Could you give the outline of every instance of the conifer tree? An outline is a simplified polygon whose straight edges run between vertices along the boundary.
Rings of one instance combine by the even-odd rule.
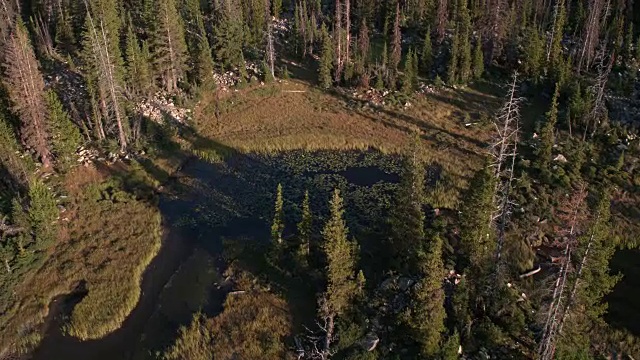
[[[327,261],[326,271],[327,279],[327,288],[320,300],[320,315],[324,320],[325,324],[324,328],[326,333],[324,344],[322,348],[323,358],[327,358],[331,352],[330,347],[334,337],[335,318],[344,314],[351,307],[353,300],[362,292],[362,278],[356,270],[358,255],[358,245],[348,239],[348,229],[345,222],[343,201],[340,195],[340,191],[335,189],[330,204],[330,216],[322,231],[323,239],[323,248]]]
[[[321,88],[327,89],[331,87],[332,83],[332,78],[331,73],[333,66],[333,49],[332,42],[329,36],[326,26],[323,23],[322,30],[322,51],[320,59],[319,70],[319,81]]]
[[[18,185],[25,187],[27,186],[28,177],[28,173],[30,173],[30,164],[26,162],[27,158],[20,156],[21,150],[17,140],[13,129],[5,119],[3,112],[0,110],[0,168],[3,167],[10,173],[17,182],[17,184],[12,183],[5,177],[0,176],[0,184],[5,182],[5,186],[10,187]]]
[[[423,43],[422,51],[421,56],[421,68],[424,73],[428,75],[430,74],[433,64],[433,50],[431,38],[431,30],[428,26]]]
[[[145,97],[149,95],[153,86],[153,81],[149,64],[151,60],[147,43],[145,41],[141,48],[138,39],[135,33],[131,19],[129,19],[129,23],[125,40],[126,45],[125,54],[127,62],[126,61],[127,86],[131,94],[137,97]]]
[[[282,12],[282,0],[272,0],[272,15],[277,19],[279,19]]]
[[[185,22],[185,28],[186,32],[185,36],[189,55],[189,74],[191,81],[200,84],[212,84],[212,79],[214,64],[213,65],[212,53],[207,36],[199,0],[184,0],[184,4],[181,7],[182,16]]]
[[[83,44],[84,52],[85,74],[93,101],[96,105],[95,122],[95,130],[100,141],[106,139],[107,131],[115,121],[121,152],[128,147],[128,124],[124,109],[124,67],[120,49],[120,37],[121,23],[118,11],[117,0],[93,0],[90,4],[86,2],[87,12]]]
[[[73,123],[64,109],[57,96],[51,89],[46,94],[46,101],[49,114],[49,121],[52,137],[51,136],[52,151],[56,158],[59,168],[60,166],[63,170],[75,162],[74,154],[82,142],[82,138],[77,126]]]
[[[495,189],[495,178],[489,166],[486,165],[475,174],[466,193],[463,198],[460,217],[460,234],[462,249],[468,260],[468,265],[472,273],[482,276],[491,265],[495,249],[495,241],[490,221],[494,207],[493,197]]]
[[[244,68],[243,45],[245,41],[244,38],[243,19],[242,10],[237,1],[230,0],[218,4],[215,10],[217,17],[214,28],[213,34],[215,55],[217,63],[221,64],[223,68],[230,68],[237,67]]]
[[[298,236],[300,244],[299,253],[299,257],[305,262],[309,255],[310,251],[310,247],[312,231],[313,221],[313,215],[311,211],[310,204],[310,199],[308,189],[305,193],[304,198],[302,205],[302,216],[301,220],[298,224]]]
[[[460,19],[459,42],[459,51],[460,57],[459,61],[458,76],[460,82],[464,84],[468,82],[472,76],[472,61],[471,38],[472,33],[471,24],[471,19],[467,5],[467,1],[463,0],[459,6],[462,7],[458,10]]]
[[[402,92],[407,95],[412,94],[415,89],[416,80],[415,67],[413,61],[414,61],[413,50],[409,50],[405,60],[404,67],[404,71],[402,85]]]
[[[275,204],[274,215],[272,224],[271,229],[271,240],[275,247],[282,247],[283,243],[284,220],[283,205],[282,185],[278,184]]]
[[[391,52],[389,55],[389,61],[390,75],[389,86],[392,90],[396,88],[396,84],[398,69],[401,60],[402,52],[402,40],[400,26],[400,19],[401,13],[400,8],[400,4],[399,0],[396,0],[396,5],[394,25],[393,30],[392,45]]]
[[[458,70],[460,55],[460,33],[457,27],[454,33],[450,50],[448,62],[447,67],[447,83],[452,84],[456,84],[459,74],[459,68]]]
[[[428,244],[421,243],[417,246],[424,249],[419,250],[420,279],[413,287],[410,305],[404,316],[408,324],[414,339],[419,343],[421,358],[433,358],[439,351],[442,334],[446,328],[444,323],[446,316],[444,305],[445,296],[443,286],[443,278],[445,274],[444,264],[442,258],[442,238],[437,234],[431,234]]]
[[[554,143],[554,132],[557,121],[558,109],[559,87],[556,86],[549,111],[546,114],[546,120],[541,130],[540,137],[540,144],[537,153],[537,166],[539,170],[547,174],[550,169],[550,164],[552,155],[552,151]]]
[[[539,78],[541,74],[541,70],[543,58],[543,42],[538,32],[535,28],[528,28],[525,41],[524,70],[526,74],[535,79]]]
[[[424,197],[424,166],[420,158],[420,137],[416,134],[406,155],[395,205],[391,211],[390,218],[392,247],[397,263],[401,264],[401,268],[405,273],[415,274],[417,270],[418,259],[416,257],[416,249],[419,249],[425,238],[424,225],[425,215],[422,208]]]
[[[71,19],[71,15],[68,6],[62,6],[61,0],[59,3],[59,8],[57,12],[57,17],[55,25],[55,40],[56,46],[59,50],[63,50],[67,54],[72,53],[75,47],[76,39]]]
[[[45,85],[44,80],[40,72],[37,59],[30,42],[27,30],[23,23],[18,20],[4,50],[4,64],[5,74],[3,82],[7,90],[15,112],[20,117],[20,135],[23,143],[36,152],[43,165],[48,168],[51,164],[50,137],[48,123],[48,114],[44,97]]]
[[[484,72],[484,56],[482,48],[482,40],[480,35],[477,40],[476,44],[474,48],[473,63],[473,75],[476,80],[480,79]]]
[[[152,47],[153,61],[156,73],[159,77],[161,81],[163,89],[170,93],[177,92],[179,82],[183,79],[187,68],[187,46],[185,40],[183,25],[176,6],[176,0],[160,0],[156,2]]]
[[[547,63],[553,68],[560,66],[563,62],[563,56],[562,41],[564,34],[564,30],[566,23],[566,8],[564,0],[558,0],[554,9],[554,22],[552,26],[552,35],[550,39],[550,42],[547,53]]]
[[[50,189],[39,179],[31,180],[29,188],[29,209],[28,213],[30,225],[33,230],[38,249],[44,249],[52,245],[58,236],[57,231],[56,220],[59,214],[55,199]]]

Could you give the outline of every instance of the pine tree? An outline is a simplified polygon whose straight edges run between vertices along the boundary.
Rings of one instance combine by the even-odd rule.
[[[40,249],[44,249],[52,245],[58,236],[57,232],[58,228],[56,224],[56,220],[59,214],[55,199],[51,191],[42,181],[36,179],[31,182],[29,188],[29,192],[30,204],[28,214],[30,223],[34,233],[36,242],[36,246]]]
[[[184,0],[185,2],[181,7],[182,16],[185,22],[186,40],[189,56],[189,76],[192,82],[202,85],[203,84],[212,85],[213,80],[212,76],[214,67],[211,48],[208,41],[199,0]]]
[[[67,168],[75,162],[74,154],[82,142],[82,138],[77,126],[73,123],[64,109],[57,96],[51,89],[46,94],[46,101],[49,114],[49,121],[52,137],[51,136],[52,151],[56,158],[59,167],[63,169]]]
[[[563,0],[558,0],[554,10],[555,14],[554,18],[554,22],[552,26],[552,34],[547,55],[547,61],[552,69],[559,66],[564,62],[562,54],[563,53],[562,42],[564,34],[564,30],[566,23],[566,7]]]
[[[26,146],[34,150],[45,167],[49,167],[51,163],[48,122],[47,120],[48,114],[44,98],[45,85],[43,77],[39,70],[38,62],[30,42],[27,30],[23,23],[18,19],[14,30],[4,49],[4,59],[5,75],[3,82],[7,90],[15,112],[21,119],[20,133],[22,141]]]
[[[325,324],[323,328],[325,333],[321,353],[323,359],[328,359],[332,351],[331,345],[335,335],[335,318],[344,314],[352,305],[354,299],[361,294],[364,278],[361,272],[355,272],[358,258],[358,245],[348,239],[348,230],[344,218],[343,202],[339,190],[335,189],[330,204],[330,217],[323,229],[323,250],[327,260],[326,272],[327,280],[327,290],[321,297],[319,302],[320,306],[319,313]]]
[[[390,77],[389,86],[391,89],[395,89],[397,85],[396,84],[398,69],[401,60],[402,52],[402,39],[400,27],[400,19],[401,13],[400,8],[400,4],[399,0],[396,0],[395,20],[393,30],[392,45],[391,52],[389,55],[389,59]]]
[[[444,344],[443,344],[440,357],[443,360],[459,360],[460,356],[458,352],[460,345],[460,337],[457,330],[453,335],[449,336]]]
[[[471,20],[467,6],[467,1],[463,0],[460,5],[461,9],[459,9],[460,25],[460,30],[459,34],[460,38],[459,43],[460,48],[459,49],[460,55],[458,73],[459,81],[464,84],[468,82],[472,75],[472,61],[471,38],[472,33]]]
[[[468,259],[468,265],[471,269],[471,274],[476,274],[480,277],[486,274],[486,270],[491,267],[495,249],[495,239],[490,225],[490,221],[494,207],[493,196],[495,189],[495,178],[489,166],[486,165],[475,174],[466,193],[463,198],[460,217],[460,238],[463,252]]]
[[[407,322],[414,339],[420,344],[420,350],[421,358],[432,358],[439,352],[442,335],[445,329],[444,323],[446,316],[444,305],[445,296],[443,286],[443,278],[445,274],[444,264],[442,258],[442,238],[437,234],[432,234],[429,242],[425,249],[419,251],[420,278],[412,290],[412,296],[409,308],[403,315]],[[422,243],[417,247],[425,247]]]
[[[277,19],[279,19],[282,12],[282,0],[272,0],[272,15]]]
[[[447,66],[447,83],[452,84],[456,84],[459,74],[459,68],[458,70],[460,55],[460,35],[459,30],[457,27],[454,33],[449,55],[448,65]]]
[[[526,74],[535,79],[539,78],[541,74],[543,57],[544,45],[542,40],[538,32],[535,28],[528,28],[525,41],[525,52],[523,61],[524,63],[524,70]]]
[[[396,261],[404,272],[412,274],[416,273],[418,261],[416,251],[423,242],[425,237],[424,226],[425,215],[422,208],[424,197],[424,166],[420,159],[420,137],[416,134],[410,148],[405,157],[395,206],[391,210],[390,218],[392,246]]]
[[[150,60],[151,60],[147,43],[145,42],[141,48],[139,44],[138,39],[134,31],[132,22],[130,18],[125,40],[126,46],[125,53],[127,61],[126,63],[127,85],[130,92],[137,97],[147,97],[151,92],[153,85],[153,81],[151,77],[151,71],[149,67]]]
[[[3,112],[0,110],[0,168],[4,167],[10,175],[14,178],[9,180],[9,176],[0,176],[0,184],[4,183],[7,188],[11,188],[17,186],[26,187],[27,185],[29,174],[32,170],[27,157],[20,156],[21,150],[17,140],[13,129],[5,119]],[[11,180],[15,180],[16,184]]]
[[[482,40],[480,35],[477,40],[476,44],[474,48],[473,63],[473,75],[476,80],[480,79],[484,72],[484,57],[482,47]]]
[[[163,89],[172,94],[177,91],[179,83],[184,77],[187,66],[187,46],[185,40],[183,25],[176,6],[176,0],[159,0],[156,4],[152,47],[153,60],[155,71],[161,80]]]
[[[325,25],[323,23],[322,30],[322,51],[320,59],[319,70],[319,82],[321,87],[328,90],[332,85],[332,78],[331,74],[333,66],[333,49],[332,42],[329,36]]]
[[[405,60],[404,67],[404,71],[402,85],[402,92],[407,95],[409,95],[413,93],[415,89],[416,77],[414,64],[413,62],[414,58],[413,54],[413,50],[409,50]]]
[[[69,8],[67,6],[63,7],[61,0],[59,3],[59,8],[57,12],[57,16],[55,30],[55,40],[56,46],[59,50],[63,50],[65,54],[70,54],[74,51],[76,40],[71,19]]]
[[[313,221],[313,215],[310,208],[310,199],[308,189],[305,193],[304,199],[302,205],[302,217],[297,227],[298,231],[298,236],[300,244],[299,253],[299,258],[304,260],[301,262],[306,263],[310,252],[310,247],[312,231]]]
[[[426,31],[422,49],[421,58],[421,69],[428,77],[432,69],[433,63],[433,50],[431,38],[431,28],[427,26],[427,31]]]
[[[556,86],[549,111],[546,114],[546,120],[541,130],[540,137],[540,144],[537,153],[537,166],[539,170],[546,174],[550,171],[550,164],[552,155],[552,151],[554,143],[554,132],[557,121],[558,109],[559,87]]]
[[[348,239],[348,230],[344,218],[344,210],[343,201],[340,195],[340,191],[336,189],[333,194],[330,204],[330,216],[322,231],[323,239],[323,250],[326,256],[327,262],[326,273],[327,271],[327,290],[325,294],[326,304],[325,310],[337,317],[343,314],[350,307],[353,300],[359,291],[356,268],[358,246]]]
[[[105,140],[107,133],[105,128],[109,129],[115,121],[121,152],[128,147],[128,123],[124,112],[125,102],[123,79],[125,71],[120,50],[120,36],[121,24],[116,0],[94,0],[87,7],[87,13],[83,40],[85,71],[85,75],[93,101],[96,106],[95,120],[96,124],[95,129],[98,139]]]
[[[243,20],[242,11],[237,1],[227,1],[223,3],[218,3],[218,8],[216,8],[217,18],[215,24],[213,34],[215,55],[217,62],[222,65],[222,68],[228,68],[239,67],[244,68],[243,45],[245,41],[244,38]]]
[[[284,221],[283,204],[282,185],[278,184],[275,204],[274,215],[272,224],[271,229],[271,240],[275,247],[279,248],[283,246],[283,241]]]

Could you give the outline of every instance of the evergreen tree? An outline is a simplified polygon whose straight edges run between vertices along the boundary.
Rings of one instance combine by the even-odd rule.
[[[442,334],[446,328],[444,323],[446,316],[444,305],[445,296],[443,286],[443,278],[445,274],[445,270],[442,258],[442,238],[437,234],[432,234],[427,245],[423,243],[417,244],[418,248],[425,248],[418,251],[420,273],[420,278],[412,289],[412,298],[408,309],[403,316],[408,324],[414,338],[420,345],[421,358],[432,358],[439,352]]]
[[[454,33],[449,55],[449,58],[447,68],[447,83],[452,84],[456,84],[459,74],[459,68],[458,70],[460,55],[460,33],[457,27]]]
[[[49,125],[47,121],[48,114],[44,98],[45,85],[26,27],[19,19],[4,49],[4,60],[5,76],[1,79],[8,92],[9,98],[13,105],[13,109],[20,119],[20,133],[22,141],[26,146],[34,150],[45,167],[49,167],[51,162]]]
[[[554,135],[555,127],[557,122],[558,108],[559,88],[556,86],[549,111],[546,114],[546,120],[540,132],[540,141],[539,148],[537,152],[537,165],[538,169],[548,176],[550,170],[550,164],[552,155],[552,151],[554,143]]]
[[[34,180],[30,183],[29,192],[30,204],[28,214],[30,223],[34,233],[36,242],[36,246],[40,249],[44,249],[50,246],[57,238],[58,227],[56,224],[56,220],[59,214],[55,199],[51,191],[41,180]]]
[[[562,41],[564,34],[564,30],[566,23],[566,8],[564,0],[559,0],[557,3],[557,13],[554,20],[552,31],[552,36],[550,46],[548,53],[547,60],[553,69],[554,68],[560,66],[564,62],[563,55]]]
[[[421,68],[423,72],[429,76],[433,65],[433,50],[431,38],[431,30],[429,25],[426,31],[422,49],[421,58]]]
[[[409,95],[413,93],[415,89],[416,85],[416,78],[415,69],[413,61],[414,61],[413,50],[409,50],[405,60],[404,67],[404,71],[402,85],[402,92],[407,95]]]
[[[265,60],[262,63],[262,70],[264,74],[264,82],[267,83],[271,83],[275,80],[273,75],[272,75],[270,67]]]
[[[177,92],[179,82],[183,79],[187,68],[187,47],[184,34],[184,28],[176,6],[176,0],[159,0],[156,4],[152,47],[153,61],[155,68],[157,74],[161,80],[163,89],[170,93]]]
[[[282,247],[283,243],[284,220],[283,205],[282,185],[278,184],[275,204],[274,215],[272,224],[271,229],[271,240],[275,247],[278,248]]]
[[[244,59],[242,50],[244,42],[244,35],[242,11],[237,1],[227,1],[223,3],[218,3],[218,8],[216,8],[217,20],[216,18],[213,34],[215,55],[217,62],[222,65],[222,68],[230,68],[237,67],[244,68]]]
[[[328,33],[326,26],[323,23],[322,28],[322,51],[320,59],[319,70],[319,82],[321,87],[328,90],[332,85],[332,78],[331,74],[333,66],[333,45]]]
[[[73,123],[64,109],[57,96],[51,89],[46,94],[46,101],[49,114],[49,120],[52,136],[51,140],[53,153],[59,166],[64,169],[71,165],[75,162],[75,153],[82,141],[81,135],[77,126]]]
[[[420,158],[420,138],[416,133],[410,149],[405,157],[401,178],[395,205],[391,210],[390,218],[392,247],[396,261],[404,272],[413,274],[417,272],[418,261],[416,251],[424,241],[425,234],[424,229],[425,215],[422,208],[424,197],[424,166]]]
[[[116,127],[121,152],[127,148],[129,139],[128,122],[124,111],[126,98],[123,92],[125,71],[120,49],[120,38],[121,22],[118,12],[119,8],[117,0],[94,0],[88,5],[83,41],[85,74],[92,100],[95,105],[94,117],[96,137],[100,140],[106,140],[109,129]]]
[[[67,54],[71,54],[75,50],[76,39],[71,19],[69,8],[65,6],[63,8],[62,5],[57,13],[56,25],[55,30],[55,39],[56,47],[60,50]]]
[[[402,39],[400,25],[400,16],[401,18],[400,4],[399,0],[396,0],[396,5],[395,18],[393,30],[392,45],[391,52],[389,55],[390,77],[388,86],[392,89],[396,89],[397,84],[396,84],[398,69],[401,60],[402,52]]]
[[[443,360],[459,360],[460,356],[458,352],[460,345],[460,337],[457,330],[453,335],[449,336],[444,344],[443,344],[440,357]]]
[[[482,47],[482,40],[480,35],[477,40],[476,44],[474,48],[473,61],[473,77],[477,80],[481,78],[484,72],[484,57]]]
[[[0,168],[5,168],[9,174],[13,176],[18,183],[14,184],[9,182],[9,176],[0,176],[0,185],[4,182],[4,186],[10,187],[18,185],[25,187],[27,187],[28,175],[31,171],[31,165],[26,157],[20,156],[21,152],[21,149],[15,136],[14,130],[6,120],[2,111],[0,111]]]
[[[459,46],[460,61],[458,69],[458,77],[460,82],[464,84],[468,82],[472,75],[472,62],[471,37],[472,33],[471,24],[471,19],[467,5],[467,1],[463,0],[460,5],[459,14],[460,19],[459,42]]]
[[[527,75],[535,79],[539,78],[541,74],[544,46],[544,44],[538,32],[535,28],[529,28],[527,31],[525,43],[525,50],[523,62],[524,62],[524,70]]]
[[[494,209],[493,196],[495,188],[495,178],[489,166],[487,164],[475,174],[466,193],[463,198],[460,217],[460,232],[461,246],[464,253],[468,260],[468,265],[472,274],[477,274],[479,278],[486,274],[486,270],[491,267],[493,260],[495,245],[495,241],[490,221]]]
[[[138,38],[135,33],[131,19],[130,18],[125,40],[126,46],[125,53],[127,62],[126,63],[127,85],[130,92],[137,97],[145,97],[150,95],[153,84],[151,72],[149,65],[151,60],[147,43],[143,43],[142,47],[139,46]]]
[[[184,4],[181,7],[182,16],[185,20],[186,40],[189,56],[189,76],[192,82],[199,84],[207,84],[212,85],[213,79],[212,79],[214,64],[213,65],[212,53],[205,28],[204,21],[200,6],[200,0],[183,0]]]
[[[310,208],[310,199],[308,189],[305,193],[304,199],[302,205],[302,216],[301,220],[298,224],[298,236],[300,244],[299,257],[304,260],[303,263],[307,261],[310,251],[310,246],[312,233],[313,219],[313,215]]]
[[[348,239],[348,230],[344,218],[344,212],[343,201],[340,195],[340,191],[336,189],[333,194],[330,204],[330,216],[322,231],[323,239],[323,250],[326,256],[327,262],[326,272],[327,274],[327,290],[324,296],[326,302],[324,307],[327,315],[340,316],[350,307],[353,300],[361,290],[357,278],[357,270],[356,272],[358,245]]]
[[[282,0],[272,0],[272,15],[277,19],[279,19],[282,12]]]

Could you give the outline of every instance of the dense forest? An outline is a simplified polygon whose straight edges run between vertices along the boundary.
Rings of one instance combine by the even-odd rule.
[[[138,348],[117,356],[134,359],[633,359],[640,355],[640,329],[630,324],[640,319],[634,298],[638,291],[618,269],[638,267],[638,258],[619,256],[637,247],[640,230],[640,3],[625,0],[0,0],[0,359],[55,358],[45,350],[53,328],[80,343],[106,339],[126,324],[145,298],[144,272],[164,250],[169,227],[196,228],[187,235],[210,255],[195,255],[156,291],[192,282],[222,297],[216,307],[209,293],[199,306],[190,291],[174,295],[186,310],[155,338],[153,324],[162,305],[145,317],[146,328],[129,336]],[[192,172],[217,176],[192,201],[173,224],[162,208],[183,209],[167,200],[185,195],[188,161],[199,161]],[[249,222],[233,226],[247,232],[204,242],[230,215],[207,215],[216,206]],[[223,194],[230,173],[237,177],[236,188]],[[203,267],[197,275],[181,275],[193,265]],[[364,171],[364,180],[348,172],[354,166]],[[260,168],[275,174],[263,180]]]

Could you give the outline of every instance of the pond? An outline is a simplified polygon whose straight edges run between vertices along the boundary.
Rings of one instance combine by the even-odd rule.
[[[220,311],[227,291],[221,274],[225,265],[222,255],[224,238],[252,241],[268,241],[277,184],[282,184],[285,203],[286,225],[285,232],[293,232],[300,215],[299,207],[306,191],[310,193],[312,211],[323,219],[328,212],[328,198],[335,187],[341,190],[347,207],[346,218],[352,234],[357,237],[364,252],[372,245],[366,241],[375,241],[373,237],[361,235],[374,232],[384,225],[380,220],[388,209],[398,181],[401,161],[397,156],[391,156],[372,151],[324,151],[314,152],[292,151],[274,156],[251,154],[237,154],[220,163],[214,164],[191,158],[165,187],[159,202],[165,228],[162,248],[143,275],[142,292],[139,303],[120,328],[102,339],[83,341],[65,335],[61,329],[68,314],[72,311],[74,300],[83,295],[82,290],[53,301],[43,342],[33,354],[33,359],[137,359],[156,358],[153,354],[170,344],[180,326],[188,323],[195,312],[202,311],[212,316]],[[322,224],[314,224],[318,231]]]

